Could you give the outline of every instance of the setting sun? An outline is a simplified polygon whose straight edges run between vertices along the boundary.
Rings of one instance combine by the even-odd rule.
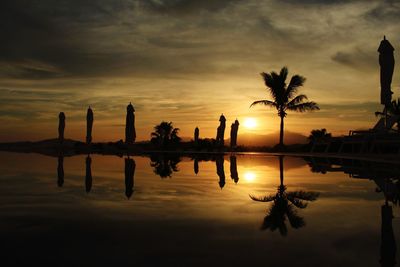
[[[248,129],[253,129],[257,127],[257,123],[256,119],[252,118],[246,118],[244,121],[244,127]]]

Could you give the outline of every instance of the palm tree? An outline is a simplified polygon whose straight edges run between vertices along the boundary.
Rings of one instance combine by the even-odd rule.
[[[392,116],[397,117],[397,122],[396,120],[397,128],[397,129],[400,134],[400,98],[398,98],[397,101],[395,100],[392,101],[391,104],[385,107],[386,110],[388,115]],[[377,116],[386,117],[385,111],[383,112],[376,111],[375,114]]]
[[[287,189],[283,182],[284,178],[283,169],[283,156],[279,156],[280,172],[280,186],[279,186],[276,194],[261,197],[257,197],[250,195],[250,198],[255,201],[264,202],[273,202],[272,206],[270,207],[261,227],[261,230],[270,229],[272,232],[279,228],[279,231],[284,237],[287,233],[287,227],[285,222],[287,217],[291,226],[296,229],[303,227],[305,223],[303,218],[297,214],[295,208],[303,209],[307,207],[307,201],[315,201],[318,197],[320,193],[312,192],[299,191],[287,192],[286,189]]]
[[[156,131],[151,133],[152,139],[151,137],[151,142],[158,145],[162,147],[166,147],[170,144],[176,144],[180,142],[181,138],[178,136],[179,128],[174,128],[172,122],[168,122],[162,121],[160,124],[155,126],[154,129]]]
[[[306,79],[299,75],[293,75],[288,86],[285,83],[288,73],[287,67],[283,67],[278,75],[276,72],[266,73],[264,72],[260,74],[263,78],[266,86],[273,99],[274,100],[259,100],[252,103],[250,107],[261,104],[267,106],[276,108],[278,112],[278,116],[281,118],[280,125],[280,140],[279,145],[283,148],[284,126],[284,119],[287,115],[286,111],[291,111],[302,112],[315,110],[319,110],[318,105],[314,102],[304,102],[308,99],[306,95],[302,94],[295,96],[298,90],[304,83]]]

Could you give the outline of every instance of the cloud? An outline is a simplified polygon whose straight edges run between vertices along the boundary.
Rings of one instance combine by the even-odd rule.
[[[140,2],[146,9],[162,13],[168,13],[185,15],[186,14],[190,14],[192,15],[200,11],[204,10],[212,12],[216,12],[221,10],[236,2],[240,2],[244,0],[217,0],[219,1],[211,0],[144,0]]]
[[[371,20],[377,23],[398,23],[400,19],[400,4],[398,1],[390,0],[385,0],[378,2],[380,3],[366,13],[364,17],[368,20]]]
[[[349,51],[339,51],[330,57],[334,62],[362,71],[375,70],[377,65],[377,54],[372,51],[366,51],[362,49],[357,47]]]

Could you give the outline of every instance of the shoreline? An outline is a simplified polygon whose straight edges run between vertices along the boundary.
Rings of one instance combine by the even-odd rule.
[[[53,157],[57,157],[61,156],[66,157],[72,156],[93,154],[100,155],[114,155],[120,157],[127,156],[146,156],[155,154],[178,155],[190,157],[196,155],[207,156],[222,155],[242,155],[263,156],[267,155],[274,156],[307,157],[326,158],[330,158],[367,161],[376,162],[400,164],[400,154],[376,154],[370,153],[366,154],[356,153],[340,153],[318,152],[296,151],[233,151],[225,147],[219,150],[215,149],[211,151],[199,150],[195,150],[188,146],[175,150],[165,150],[155,149],[147,143],[139,143],[128,146],[122,145],[118,142],[111,142],[95,143],[88,145],[79,141],[71,140],[67,140],[61,145],[57,139],[51,139],[33,142],[29,141],[16,142],[0,143],[0,152],[28,153],[34,153]],[[293,147],[305,147],[308,145],[298,144]],[[266,148],[259,147],[260,150]]]

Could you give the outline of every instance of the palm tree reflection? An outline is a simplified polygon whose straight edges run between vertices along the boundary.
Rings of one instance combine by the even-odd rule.
[[[250,198],[255,201],[264,202],[273,202],[261,226],[261,230],[269,229],[272,231],[278,230],[283,237],[287,235],[286,217],[288,219],[292,228],[297,229],[303,227],[305,223],[304,219],[297,214],[296,208],[302,209],[306,208],[308,203],[305,201],[315,201],[320,194],[316,192],[295,191],[287,192],[284,183],[284,179],[283,156],[279,156],[280,176],[280,186],[279,186],[276,194],[263,197],[257,197],[250,195]]]
[[[162,178],[172,177],[173,172],[177,172],[179,171],[178,166],[178,162],[179,164],[180,160],[179,156],[175,155],[157,154],[155,154],[150,157],[151,162],[150,164],[153,169],[154,173],[158,175]]]

